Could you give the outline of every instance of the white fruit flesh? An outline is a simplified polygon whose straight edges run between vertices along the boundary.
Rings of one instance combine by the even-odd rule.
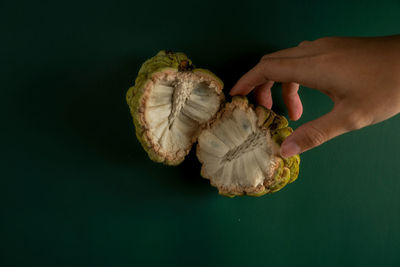
[[[199,72],[179,72],[173,69],[169,69],[155,74],[147,84],[147,96],[145,100],[144,117],[147,128],[147,135],[155,150],[161,155],[185,155],[190,148],[201,126],[215,115],[219,108],[221,99],[217,92],[221,90],[220,86],[209,75]]]
[[[236,107],[232,110],[228,110],[208,129],[203,131],[199,137],[199,143],[197,153],[200,160],[203,164],[202,169],[202,175],[210,180],[212,184],[218,187],[220,191],[233,192],[251,192],[262,190],[266,180],[271,179],[276,166],[276,145],[271,139],[267,129],[258,127],[256,113],[250,108],[244,108]]]

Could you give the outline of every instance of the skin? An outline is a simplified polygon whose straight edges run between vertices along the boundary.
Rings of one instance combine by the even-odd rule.
[[[400,113],[400,35],[395,36],[363,38],[337,37],[328,37],[315,40],[301,42],[298,46],[282,50],[263,56],[259,63],[242,77],[230,91],[230,95],[246,95],[253,91],[259,104],[268,108],[272,107],[271,87],[276,82],[281,82],[283,97],[291,120],[298,120],[302,115],[303,107],[298,94],[299,84],[315,89],[329,96],[334,103],[333,109],[328,113],[299,127],[281,145],[281,155],[285,157],[296,155],[320,145],[336,136],[380,122]]]

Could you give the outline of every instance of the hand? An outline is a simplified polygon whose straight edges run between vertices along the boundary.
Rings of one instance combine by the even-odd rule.
[[[299,84],[316,89],[329,96],[334,101],[334,107],[330,112],[315,120],[304,124],[294,131],[283,143],[281,147],[281,155],[287,157],[304,152],[321,144],[341,134],[380,122],[393,116],[400,112],[400,35],[384,37],[364,38],[331,37],[318,39],[314,41],[305,41],[294,47],[265,55],[256,66],[243,76],[231,90],[230,95],[246,95],[253,89],[258,103],[268,108],[272,108],[271,88],[274,82],[282,82],[283,98],[288,109],[290,119],[297,120],[301,117],[303,109],[298,93]]]

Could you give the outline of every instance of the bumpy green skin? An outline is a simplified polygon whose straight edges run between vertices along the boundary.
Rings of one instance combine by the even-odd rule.
[[[208,70],[198,68],[196,69],[192,62],[184,53],[161,50],[153,57],[144,62],[140,69],[137,77],[135,81],[135,85],[129,88],[126,96],[126,100],[133,118],[133,122],[135,126],[137,139],[138,139],[147,153],[150,159],[156,162],[161,162],[168,165],[179,165],[184,159],[184,157],[177,158],[173,160],[167,160],[160,156],[153,148],[144,134],[144,125],[140,120],[139,111],[141,108],[142,98],[145,93],[146,84],[154,74],[169,69],[176,69],[180,71],[184,71],[201,72],[206,73],[213,77],[213,78],[223,89],[223,82],[218,77]]]
[[[283,116],[277,114],[272,111],[261,106],[256,106],[256,113],[259,118],[259,123],[268,128],[270,131],[272,139],[280,146],[285,139],[293,132],[292,128],[288,127],[288,123],[287,119]],[[277,170],[274,178],[276,182],[270,187],[270,191],[265,193],[273,192],[277,192],[289,183],[294,182],[298,177],[299,174],[300,156],[296,155],[288,158],[283,158],[280,162],[280,166]]]
[[[300,158],[299,154],[288,158],[279,158],[279,165],[275,172],[273,184],[268,187],[263,191],[254,193],[248,193],[246,195],[258,197],[269,193],[273,193],[279,191],[289,183],[294,182],[298,178],[299,172]],[[268,129],[271,135],[271,138],[280,146],[285,139],[293,132],[292,128],[288,127],[288,122],[286,118],[273,112],[273,111],[265,108],[261,106],[257,106],[255,109],[258,119],[258,126]],[[248,102],[247,98],[242,96],[233,98],[232,102],[237,101],[244,101]],[[229,197],[240,196],[244,195],[243,193],[239,194],[232,194],[220,193],[221,195]]]

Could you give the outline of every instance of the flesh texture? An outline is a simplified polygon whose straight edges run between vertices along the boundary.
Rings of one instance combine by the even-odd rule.
[[[220,98],[216,92],[216,84],[210,79],[200,74],[189,72],[168,71],[159,73],[153,77],[152,81],[148,85],[149,93],[145,108],[145,119],[147,123],[149,138],[157,149],[160,154],[178,154],[183,152],[190,148],[194,140],[193,139],[198,133],[200,126],[212,118],[219,108],[220,104]]]
[[[234,192],[250,190],[261,187],[272,178],[273,171],[275,168],[274,144],[267,129],[257,126],[257,117],[253,109],[246,109],[236,108],[232,111],[228,111],[208,129],[203,131],[199,137],[198,154],[199,159],[203,162],[202,175],[211,180],[211,183],[224,191],[232,191]]]

